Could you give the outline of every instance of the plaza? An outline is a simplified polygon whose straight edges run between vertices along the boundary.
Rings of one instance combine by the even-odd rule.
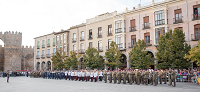
[[[175,87],[168,86],[167,84],[159,84],[156,86],[150,85],[144,86],[146,85],[138,85],[134,84],[132,85],[126,84],[120,83],[122,84],[107,83],[101,82],[99,81],[95,83],[96,82],[88,82],[65,80],[49,79],[37,78],[33,78],[22,76],[20,77],[10,77],[10,82],[8,83],[6,82],[7,78],[6,77],[4,78],[0,77],[0,92],[20,92],[24,91],[29,92],[197,92],[200,90],[200,86],[195,84],[191,83],[184,82],[184,83],[177,82]]]

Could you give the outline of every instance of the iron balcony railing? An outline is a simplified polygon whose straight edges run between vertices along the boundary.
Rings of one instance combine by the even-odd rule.
[[[72,43],[76,42],[76,38],[72,38]]]
[[[40,59],[40,55],[36,55],[36,59]]]
[[[145,41],[146,45],[147,46],[152,46],[152,40],[147,40]]]
[[[148,22],[146,23],[144,23],[143,26],[143,30],[146,29],[150,29],[150,23]]]
[[[103,38],[102,33],[97,33],[97,38],[102,38],[102,36]]]
[[[200,14],[199,13],[197,14],[192,14],[192,20],[199,20],[200,18]]]
[[[84,36],[82,37],[80,37],[80,41],[84,41]]]
[[[93,36],[92,35],[88,35],[88,40],[93,39]]]
[[[118,48],[123,48],[123,43],[119,43],[121,44],[117,44]]]
[[[115,29],[115,33],[122,33],[122,28],[117,28],[119,29]]]
[[[79,54],[85,54],[85,50],[84,49],[80,49],[79,52]]]
[[[98,51],[101,52],[103,52],[103,47],[98,47]]]
[[[179,17],[177,17],[173,18],[173,22],[174,20],[173,24],[183,23],[183,19],[182,21],[183,16]]]
[[[45,57],[44,53],[42,56],[41,54],[41,58],[45,58]]]
[[[194,34],[196,35],[192,34],[191,35],[191,40],[194,41],[198,41],[200,38],[200,37],[197,36],[200,36],[199,34]]]
[[[162,20],[156,20],[155,22],[155,26],[164,25],[165,23],[165,19],[160,19]]]
[[[128,43],[129,47],[129,48],[133,48],[133,47],[135,44],[135,42],[132,43],[133,42]]]
[[[46,54],[46,57],[49,58],[51,57],[51,54]]]
[[[136,31],[136,26],[132,27],[129,27],[129,32],[133,32]]]
[[[107,32],[108,33],[107,36],[112,36],[113,35],[111,30],[110,34],[108,30]]]

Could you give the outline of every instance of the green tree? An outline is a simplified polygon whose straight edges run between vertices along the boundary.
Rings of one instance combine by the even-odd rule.
[[[148,52],[144,50],[146,50],[146,42],[145,44],[144,40],[140,40],[140,38],[135,44],[132,49],[132,51],[128,54],[130,55],[129,62],[132,66],[134,66],[133,68],[137,69],[141,68],[139,69],[144,69],[149,67],[149,66],[154,64],[154,58],[151,58],[151,55],[146,53]]]
[[[190,61],[193,62],[198,61],[196,62],[197,66],[200,66],[200,42],[199,40],[198,44],[199,45],[193,48],[189,51],[189,54],[186,54],[184,58],[188,60],[186,61]]]
[[[119,67],[120,67],[121,63],[120,61],[121,59],[121,53],[117,45],[113,40],[110,44],[110,48],[109,49],[105,54],[105,58],[107,59],[106,64],[107,66],[112,68]]]
[[[56,69],[61,70],[64,68],[64,64],[63,59],[64,59],[64,55],[62,55],[61,56],[60,51],[56,51],[54,56],[53,56],[51,60],[52,60],[53,67]]]
[[[84,56],[83,54],[84,64],[84,65],[90,68],[91,69],[95,69],[95,68],[99,69],[99,68],[103,67],[104,62],[103,61],[103,60],[104,59],[99,56],[99,52],[96,50],[98,49],[96,49],[92,47],[93,48],[88,47],[87,51],[86,49]]]
[[[158,61],[162,61],[164,63],[161,63],[157,64],[157,67],[160,68],[180,68],[178,69],[183,68],[189,68],[191,65],[192,64],[185,59],[184,58],[185,54],[189,54],[189,49],[190,51],[191,46],[187,44],[184,40],[185,40],[185,35],[182,30],[176,29],[174,29],[173,34],[171,29],[170,31],[165,34],[167,35],[165,35],[159,39],[158,45],[157,47],[158,53],[156,53],[156,58],[157,56]]]
[[[70,52],[70,56],[64,60],[64,64],[66,69],[68,69],[72,67],[73,69],[77,69],[78,63],[77,61],[80,56],[78,53],[76,56],[76,52]]]

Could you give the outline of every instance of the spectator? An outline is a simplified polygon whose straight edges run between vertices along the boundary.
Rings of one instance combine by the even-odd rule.
[[[197,9],[196,11],[195,9],[194,15],[195,19],[197,19],[198,13]]]

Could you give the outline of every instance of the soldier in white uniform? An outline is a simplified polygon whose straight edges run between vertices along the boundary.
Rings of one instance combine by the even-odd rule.
[[[78,79],[78,73],[76,69],[75,74],[75,81],[79,80]]]
[[[74,79],[74,71],[72,71],[71,74],[72,82]]]
[[[68,72],[69,80],[71,79],[71,71]]]
[[[93,70],[92,72],[91,70],[90,75],[91,82],[93,82],[94,74]]]
[[[103,75],[102,71],[100,71],[99,74],[99,81],[102,81]]]
[[[98,74],[96,70],[95,69],[94,76],[95,82],[96,82],[98,78]]]
[[[65,70],[65,75],[67,81],[68,74],[67,70],[66,72]]]
[[[78,72],[78,78],[80,82],[81,76],[81,71]]]
[[[86,81],[89,81],[90,77],[90,72],[88,71],[86,71]]]
[[[85,71],[82,71],[82,81],[85,81]]]

